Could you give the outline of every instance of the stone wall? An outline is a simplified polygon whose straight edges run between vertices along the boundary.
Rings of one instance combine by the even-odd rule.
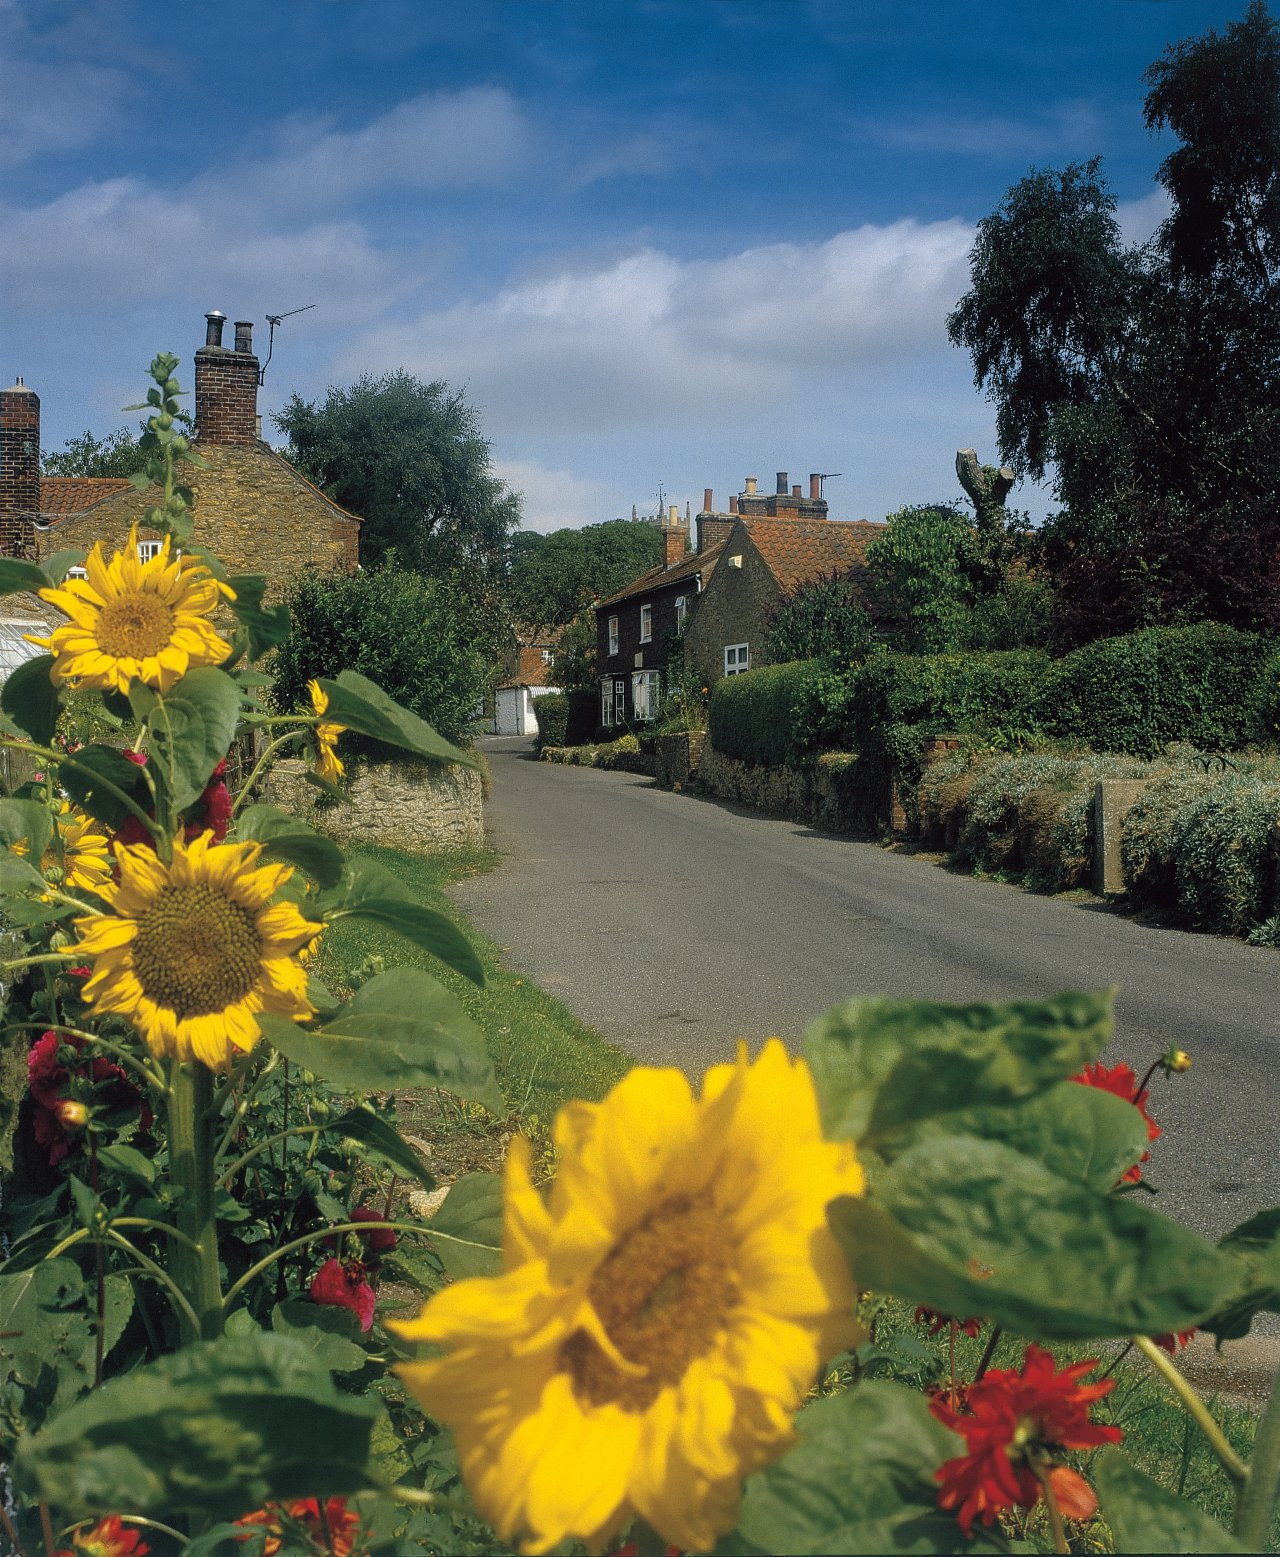
[[[849,753],[825,753],[806,769],[752,766],[725,755],[708,743],[703,749],[697,775],[699,786],[708,793],[835,832],[866,831],[865,810],[850,781],[857,759]]]
[[[724,676],[724,647],[747,642],[751,668],[759,664],[767,622],[781,599],[780,587],[742,527],[736,527],[695,607],[685,637],[685,661],[709,686]],[[741,556],[741,566],[733,567],[732,556]]]
[[[481,775],[466,767],[402,763],[361,765],[352,774],[349,789],[352,805],[333,803],[306,780],[307,765],[297,761],[280,762],[268,775],[259,798],[290,812],[343,845],[375,844],[422,853],[440,853],[485,845]]]
[[[706,731],[662,733],[656,737],[655,764],[655,776],[659,784],[668,787],[681,787],[698,774],[700,762],[706,743]]]

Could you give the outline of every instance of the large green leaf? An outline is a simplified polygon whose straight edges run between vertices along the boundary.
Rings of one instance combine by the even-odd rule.
[[[1006,1550],[1004,1542],[979,1528],[972,1541],[963,1540],[954,1514],[939,1510],[934,1472],[947,1459],[963,1452],[963,1441],[935,1420],[920,1393],[895,1384],[874,1380],[806,1407],[795,1419],[800,1443],[777,1464],[747,1481],[736,1537],[731,1535],[718,1550],[797,1554],[847,1554],[985,1552]]]
[[[831,1009],[807,1030],[804,1048],[817,1087],[827,1134],[873,1146],[927,1118],[961,1108],[1015,1104],[1069,1077],[1097,1055],[1111,1034],[1113,991],[1068,993],[1040,1002],[956,1005],[883,998],[853,999]]]
[[[287,1020],[265,1014],[259,1018],[267,1037],[285,1056],[335,1086],[370,1091],[385,1091],[418,1086],[437,1086],[501,1111],[503,1104],[480,1029],[467,1016],[456,998],[423,969],[399,968],[380,974],[363,986],[341,1013],[319,1030],[307,1030]]]
[[[203,666],[189,672],[164,695],[156,698],[148,716],[157,767],[163,775],[176,809],[185,809],[202,793],[215,766],[225,757],[235,734],[240,705],[240,692],[234,679],[216,667]]]
[[[368,918],[384,925],[432,953],[481,987],[485,982],[482,964],[462,932],[445,916],[418,901],[412,891],[391,872],[369,860],[350,861],[343,882],[320,898],[319,910],[329,918],[346,914]]]
[[[8,850],[0,851],[0,895],[20,894],[29,892],[34,889],[44,892],[48,892],[48,884],[43,876],[28,862]]]
[[[35,1384],[44,1368],[56,1369],[82,1354],[89,1326],[82,1306],[83,1280],[75,1263],[67,1259],[48,1260],[21,1272],[0,1274],[0,1332],[6,1336],[0,1351],[0,1371],[27,1384]]]
[[[71,568],[83,566],[87,554],[82,550],[70,548],[54,553],[43,559],[40,565],[43,570],[55,584],[62,584]]]
[[[1141,1159],[1149,1140],[1145,1119],[1134,1105],[1101,1089],[1063,1081],[1028,1101],[1009,1107],[983,1107],[930,1117],[909,1136],[899,1137],[880,1148],[884,1156],[891,1159],[927,1138],[968,1134],[1000,1141],[1067,1178],[1077,1179],[1104,1193],[1115,1186],[1125,1172]]]
[[[288,813],[272,805],[258,804],[247,807],[239,816],[236,826],[238,838],[263,842],[265,855],[298,866],[322,888],[332,888],[341,881],[346,860],[337,845]]]
[[[315,1304],[308,1299],[295,1298],[276,1305],[271,1316],[272,1331],[286,1335],[303,1345],[324,1368],[333,1373],[352,1373],[364,1367],[370,1360],[369,1353],[355,1340],[359,1333],[359,1317],[347,1308]]]
[[[74,1518],[104,1515],[122,1509],[167,1520],[182,1513],[231,1518],[272,1499],[354,1492],[372,1484],[367,1467],[370,1432],[379,1407],[363,1398],[338,1392],[322,1362],[301,1343],[285,1335],[253,1333],[192,1345],[108,1382],[22,1440],[14,1464],[16,1482]]]
[[[55,661],[53,655],[45,653],[24,661],[11,672],[0,688],[0,707],[20,730],[36,743],[47,746],[53,738],[61,708],[57,690],[50,677],[50,670]]]
[[[226,580],[237,596],[229,607],[249,635],[249,654],[252,659],[257,659],[289,637],[291,624],[289,608],[283,602],[264,607],[263,600],[269,582],[263,575],[235,575]]]
[[[10,848],[19,844],[24,846],[26,860],[38,863],[52,837],[53,817],[48,807],[39,801],[4,799],[0,801],[0,844]]]
[[[494,1275],[501,1269],[502,1181],[498,1174],[473,1172],[456,1181],[428,1223],[428,1232],[448,1235],[435,1242],[436,1251],[449,1274],[456,1279],[477,1275]]]
[[[1118,1449],[1108,1447],[1094,1460],[1093,1475],[1102,1511],[1113,1533],[1116,1553],[1237,1553],[1247,1550],[1215,1521],[1186,1498],[1178,1496],[1136,1469]]]
[[[390,1167],[402,1177],[415,1179],[427,1189],[434,1187],[435,1178],[416,1153],[402,1138],[389,1122],[366,1108],[357,1108],[327,1122],[326,1129],[356,1141],[364,1147],[369,1157]]]
[[[373,682],[354,671],[344,669],[335,680],[320,678],[319,684],[330,700],[324,719],[430,760],[459,764],[474,768],[479,766],[478,758],[455,747],[419,717],[395,702]]]
[[[13,557],[0,557],[0,595],[19,592],[35,592],[52,586],[53,580],[38,564]]]
[[[106,784],[127,795],[146,811],[151,807],[151,796],[141,769],[123,756],[119,750],[105,745],[90,745],[78,751],[59,765],[59,779],[73,802],[90,815],[114,830],[132,813]]]
[[[1101,1194],[995,1141],[958,1137],[920,1143],[875,1179],[873,1198],[835,1200],[827,1213],[861,1286],[954,1314],[985,1315],[1021,1334],[1051,1338],[1084,1338],[1167,1333],[1197,1325],[1240,1286],[1239,1264],[1187,1229],[1125,1198]]]
[[[1254,1316],[1260,1311],[1280,1311],[1280,1207],[1258,1213],[1225,1235],[1218,1246],[1238,1261],[1243,1274],[1241,1290],[1217,1312],[1202,1323],[1201,1328],[1213,1333],[1220,1341],[1238,1338],[1248,1333]]]

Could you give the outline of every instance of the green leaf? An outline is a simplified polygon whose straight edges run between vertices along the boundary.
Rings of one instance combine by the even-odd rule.
[[[1016,1103],[1031,1097],[1075,1073],[1098,1054],[1111,1034],[1114,991],[1068,993],[1040,1002],[956,1005],[883,998],[853,999],[833,1008],[809,1028],[803,1044],[819,1096],[827,1134],[873,1146],[929,1117],[962,1108]]]
[[[25,860],[6,850],[0,853],[0,895],[27,893],[34,888],[45,893],[48,889],[48,884],[43,876]]]
[[[347,1309],[317,1304],[299,1297],[276,1305],[271,1316],[272,1331],[288,1336],[303,1346],[328,1372],[351,1373],[363,1368],[369,1361],[369,1354],[355,1339],[359,1334],[359,1317]]]
[[[53,817],[47,805],[37,801],[4,799],[0,802],[0,844],[11,848],[17,844],[25,845],[27,861],[39,862],[53,835]]]
[[[235,592],[236,598],[230,604],[230,609],[248,632],[250,657],[256,659],[281,643],[289,636],[291,625],[289,608],[283,602],[264,608],[262,601],[269,582],[263,575],[236,575],[226,581]]]
[[[502,1181],[500,1175],[488,1173],[471,1173],[456,1181],[427,1225],[427,1231],[449,1235],[435,1242],[436,1251],[449,1274],[456,1279],[477,1275],[495,1275],[501,1269]]]
[[[0,594],[20,592],[37,592],[42,589],[52,587],[53,581],[43,569],[35,563],[12,557],[0,557]]]
[[[402,1177],[415,1179],[427,1189],[433,1188],[436,1181],[418,1155],[401,1137],[392,1125],[369,1109],[352,1109],[326,1124],[328,1130],[353,1139],[365,1147],[368,1156],[390,1167]]]
[[[55,584],[62,584],[71,568],[83,566],[87,555],[83,550],[71,549],[64,549],[50,555],[42,561],[41,566],[43,570]]]
[[[354,1492],[373,1484],[366,1468],[371,1430],[380,1407],[336,1389],[326,1368],[301,1343],[285,1335],[256,1333],[195,1344],[113,1379],[22,1440],[14,1463],[15,1480],[74,1518],[107,1514],[120,1509],[168,1520],[176,1513],[232,1518],[271,1499]]]
[[[288,813],[269,805],[259,804],[247,807],[240,815],[236,829],[238,838],[263,842],[265,855],[298,866],[322,888],[332,888],[341,881],[346,862],[341,850],[332,842]]]
[[[0,707],[27,736],[38,744],[47,746],[53,738],[61,709],[58,692],[50,677],[50,670],[56,660],[53,655],[45,653],[24,661],[11,672],[0,688]]]
[[[905,1153],[875,1180],[873,1198],[838,1198],[827,1212],[860,1286],[953,1314],[984,1315],[1022,1335],[1069,1339],[1168,1333],[1200,1324],[1240,1284],[1237,1264],[1191,1231],[1123,1197],[1100,1194],[1083,1183],[1064,1178],[999,1142],[958,1137],[925,1142]]]
[[[1241,1269],[1241,1289],[1219,1311],[1202,1323],[1201,1328],[1213,1333],[1219,1341],[1238,1338],[1248,1333],[1254,1316],[1261,1311],[1280,1311],[1280,1207],[1258,1213],[1220,1239],[1219,1248],[1236,1259]]]
[[[145,1184],[154,1184],[157,1174],[155,1163],[151,1157],[129,1145],[119,1143],[99,1148],[97,1156],[100,1164]]]
[[[155,750],[155,761],[170,790],[173,805],[183,811],[201,794],[215,765],[225,757],[235,734],[241,698],[235,681],[220,669],[204,666],[188,672],[167,694],[159,697],[148,719]]]
[[[0,1332],[5,1333],[3,1370],[26,1384],[36,1383],[44,1367],[58,1368],[64,1360],[81,1355],[87,1324],[84,1314],[79,1311],[84,1285],[76,1264],[63,1258],[43,1262],[28,1271],[0,1275]]]
[[[59,779],[73,802],[94,818],[114,830],[132,813],[104,784],[110,784],[128,796],[145,810],[150,811],[151,797],[141,769],[123,756],[119,750],[103,745],[89,745],[59,764]]]
[[[321,677],[318,683],[330,699],[324,719],[431,760],[479,768],[479,759],[472,753],[465,753],[447,741],[422,719],[395,702],[373,682],[354,671],[344,669],[335,681]]]
[[[1063,1081],[1030,1100],[1012,1107],[986,1107],[933,1116],[907,1138],[899,1137],[880,1149],[890,1160],[918,1141],[938,1136],[972,1135],[999,1141],[1042,1163],[1057,1174],[1086,1183],[1102,1193],[1113,1188],[1128,1169],[1139,1162],[1149,1143],[1145,1119],[1134,1105],[1100,1089]]]
[[[797,1554],[842,1554],[988,1552],[1005,1550],[1004,1543],[979,1528],[972,1543],[962,1539],[955,1516],[938,1509],[935,1471],[945,1460],[963,1452],[963,1441],[935,1420],[919,1392],[887,1382],[874,1380],[808,1406],[795,1417],[800,1442],[782,1461],[747,1481],[737,1534],[758,1551]],[[736,1550],[733,1536],[724,1547]]]
[[[134,1292],[129,1278],[121,1273],[111,1273],[105,1277],[103,1285],[103,1358],[107,1357],[121,1338],[134,1309]],[[95,1319],[90,1321],[90,1336],[79,1360],[84,1374],[91,1379],[95,1370],[97,1346]]]
[[[1094,1460],[1093,1477],[1102,1510],[1113,1533],[1116,1553],[1237,1553],[1247,1550],[1215,1521],[1188,1500],[1169,1491],[1135,1468],[1119,1450],[1109,1446]]]
[[[404,898],[383,899],[367,898],[346,912],[348,916],[367,919],[381,924],[437,957],[480,987],[485,983],[483,966],[468,940],[452,921],[439,911]]]
[[[500,1111],[504,1107],[480,1029],[466,1015],[456,998],[425,970],[401,967],[378,975],[363,986],[339,1015],[319,1030],[306,1030],[287,1020],[264,1013],[259,1018],[266,1036],[285,1056],[335,1086],[370,1091],[384,1091],[417,1086],[436,1086]]]

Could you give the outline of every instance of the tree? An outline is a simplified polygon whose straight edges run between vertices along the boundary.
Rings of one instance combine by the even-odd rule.
[[[1268,560],[1280,544],[1280,103],[1280,30],[1261,0],[1254,0],[1239,23],[1172,46],[1146,73],[1145,119],[1152,129],[1170,128],[1179,141],[1157,174],[1171,201],[1170,217],[1148,245],[1125,249],[1099,160],[1028,174],[981,224],[971,258],[971,287],[947,321],[952,341],[971,351],[977,383],[994,399],[1002,455],[1036,478],[1051,474],[1063,511],[1045,528],[1043,556],[1055,578],[1060,636],[1069,641],[1142,623],[1215,614],[1240,626],[1263,626],[1272,614],[1273,566],[1244,570],[1232,560],[1233,549],[1258,551]]]
[[[598,691],[597,670],[597,630],[594,612],[588,607],[580,611],[567,626],[557,642],[553,655],[551,679],[553,684],[568,692],[588,692],[594,697]]]
[[[67,440],[62,452],[42,451],[41,464],[44,475],[68,477],[127,477],[144,468],[145,458],[139,448],[139,436],[121,428],[99,439],[90,430]]]
[[[477,414],[461,393],[441,381],[424,383],[403,370],[378,376],[364,375],[347,389],[330,387],[323,404],[308,403],[295,394],[273,421],[289,437],[288,458],[328,496],[362,518],[361,561],[372,566],[393,552],[400,565],[440,578],[450,576],[464,593],[477,600],[500,585],[507,538],[520,522],[520,500],[492,473],[490,445],[480,432]]]
[[[974,532],[965,514],[952,504],[906,506],[888,517],[886,530],[867,550],[867,589],[881,629],[893,646],[910,653],[939,653],[957,649],[965,642],[967,614],[973,598]]]
[[[570,622],[586,603],[613,593],[663,561],[663,540],[658,528],[648,523],[616,520],[576,529],[566,528],[543,535],[525,531],[511,538],[508,597],[514,618],[541,627]]]
[[[801,586],[776,608],[769,623],[763,653],[764,663],[777,664],[822,656],[847,662],[864,658],[877,639],[876,625],[861,600],[859,588],[850,578],[836,574],[824,575]]]

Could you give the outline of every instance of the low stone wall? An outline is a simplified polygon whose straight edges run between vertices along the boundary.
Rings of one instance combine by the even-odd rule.
[[[707,739],[705,731],[690,731],[657,735],[656,740],[656,757],[655,776],[659,784],[669,788],[681,787],[698,774]]]
[[[261,787],[261,800],[284,808],[344,846],[369,843],[424,853],[440,853],[485,845],[481,775],[475,770],[454,765],[396,763],[362,765],[353,772],[349,788],[352,805],[332,802],[306,780],[307,765],[293,760],[277,764]]]
[[[825,753],[806,769],[752,766],[725,755],[708,743],[702,751],[697,775],[699,786],[708,793],[833,831],[861,831],[865,825],[848,781],[857,758],[847,753]]]

